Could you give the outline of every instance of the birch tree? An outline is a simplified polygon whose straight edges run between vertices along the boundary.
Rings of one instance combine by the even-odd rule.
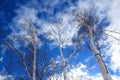
[[[45,55],[45,54],[49,54],[47,53],[43,53],[44,55],[44,56],[40,57],[42,56],[41,55],[42,52],[40,52],[40,48],[42,44],[41,39],[37,37],[42,34],[38,33],[40,29],[37,29],[36,26],[35,26],[31,23],[26,20],[25,21],[21,23],[18,30],[20,31],[17,32],[13,32],[4,40],[3,45],[5,45],[8,49],[12,51],[12,53],[16,55],[20,61],[20,64],[21,62],[24,69],[25,67],[25,72],[21,72],[24,73],[26,73],[28,78],[26,79],[35,80],[36,80],[37,77],[38,80],[42,80],[44,75],[46,75],[48,72],[46,70],[47,67],[51,65],[51,62],[49,61],[43,62],[41,62],[45,64],[38,64],[38,60],[41,60],[36,58],[42,58],[41,59],[45,58],[44,60],[48,58],[50,56],[45,56]],[[42,70],[39,69],[40,66]],[[39,56],[36,55],[40,54]],[[39,63],[41,63],[40,61]]]
[[[5,41],[5,45],[9,47],[8,48],[12,50],[19,56],[20,60],[23,64],[26,69],[26,71],[30,79],[31,80],[35,80],[36,74],[36,47],[38,42],[37,41],[37,35],[34,27],[31,26],[34,26],[29,23],[25,23],[27,24],[22,24],[22,28],[20,29],[22,29],[21,33],[13,34],[9,35],[9,39],[13,38],[15,39],[10,41],[13,42],[11,43],[7,41]],[[33,56],[33,64],[32,68],[33,67],[32,71],[33,71],[31,76],[31,74],[29,70],[28,71],[28,67],[25,62],[24,57],[22,54],[25,54],[22,52],[24,51],[18,50],[18,46],[16,50],[16,47],[13,45],[17,45],[19,44],[14,44],[14,43],[18,43],[16,42],[20,40],[23,40],[25,43],[25,45],[27,41],[27,43],[32,45],[32,47],[28,47],[28,49],[32,52]]]
[[[62,25],[58,24],[58,25],[51,27],[53,34],[56,35],[57,44],[59,48],[59,52],[61,61],[62,68],[64,79],[65,80],[67,80],[67,76],[66,65],[65,58],[63,52],[63,48],[65,45],[66,44],[64,38],[63,39],[64,35],[62,35]]]
[[[95,13],[91,11],[93,10],[86,10],[80,13],[75,14],[78,24],[79,23],[78,27],[79,27],[81,28],[79,29],[84,28],[84,31],[87,31],[88,37],[86,38],[89,38],[89,42],[91,51],[92,51],[95,58],[98,64],[101,71],[102,75],[104,79],[105,80],[113,80],[109,72],[103,59],[102,58],[102,57],[99,50],[97,46],[97,42],[100,38],[100,35],[101,35],[103,31],[101,32],[94,32],[99,29],[99,26],[100,25],[96,25],[97,16],[94,16],[96,15],[92,13]],[[101,27],[100,29],[103,30],[104,26],[103,28]],[[78,34],[79,36],[82,34]],[[85,32],[80,32],[83,33]],[[99,39],[96,38],[98,38],[99,36]]]
[[[67,65],[69,65],[69,61],[73,56],[79,49],[78,50],[78,45],[82,43],[80,41],[78,44],[74,45],[72,45],[72,40],[73,36],[77,33],[77,25],[76,27],[70,24],[69,21],[72,21],[72,19],[67,21],[65,17],[65,21],[64,22],[64,18],[63,16],[61,20],[60,18],[61,21],[57,23],[55,23],[46,27],[42,28],[45,30],[42,30],[46,32],[44,33],[47,33],[46,37],[54,42],[51,43],[51,45],[57,46],[59,49],[60,62],[59,64],[61,65],[61,69],[60,69],[62,72],[62,77],[61,75],[62,80],[70,80],[68,79],[69,75],[68,77]],[[74,48],[72,52],[67,53],[68,55],[66,58],[63,52],[63,49],[67,47],[68,46],[73,46],[73,48]]]

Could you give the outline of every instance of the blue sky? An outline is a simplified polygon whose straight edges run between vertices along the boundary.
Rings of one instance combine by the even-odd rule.
[[[72,26],[76,26],[77,23],[75,22],[74,18],[71,14],[75,12],[79,12],[85,9],[89,9],[90,7],[94,7],[95,15],[98,16],[99,21],[98,21],[96,25],[100,27],[100,28],[97,29],[101,29],[101,25],[102,26],[108,26],[103,28],[113,31],[111,30],[118,32],[120,31],[120,22],[119,24],[120,16],[120,11],[119,7],[120,1],[118,0],[114,1],[114,0],[66,0],[16,0],[0,0],[0,51],[0,80],[4,79],[1,75],[7,74],[12,76],[13,75],[21,75],[21,76],[25,75],[25,74],[21,72],[25,70],[24,69],[20,69],[17,67],[22,65],[20,64],[16,64],[20,61],[19,60],[17,56],[13,54],[14,52],[7,50],[7,48],[2,46],[3,40],[9,38],[9,35],[22,35],[26,33],[27,32],[22,31],[21,24],[22,23],[26,20],[35,25],[38,30],[38,32],[37,36],[42,39],[43,43],[39,45],[38,44],[38,48],[41,52],[42,57],[46,54],[50,56],[46,59],[48,61],[52,59],[50,58],[55,58],[58,62],[60,61],[59,50],[57,42],[58,38],[57,35],[51,32],[51,26],[57,31],[57,27],[54,27],[55,23],[62,21],[61,22],[61,27],[63,38],[66,41],[62,43],[64,47],[63,51],[65,58],[66,58],[73,49],[73,44],[71,40],[77,34],[77,30]],[[94,80],[103,80],[100,71],[92,53],[86,46],[90,42],[87,40],[83,40],[82,45],[78,51],[73,56],[70,60],[70,64],[71,64],[69,68],[70,70],[70,74],[74,74],[74,76],[79,74],[82,75],[85,80],[88,78],[92,78]],[[120,59],[119,61],[120,55],[120,47],[117,40],[112,38],[113,37],[107,37],[103,35],[99,42],[100,42],[100,45],[104,45],[106,47],[102,49],[102,55],[114,80],[120,80],[120,63],[119,65]],[[26,47],[27,43],[15,43],[15,46],[20,49],[24,51],[25,47]],[[119,39],[120,39],[120,35],[114,33],[108,32],[104,32],[107,34],[112,35]],[[43,33],[52,33],[46,36],[44,36]],[[69,44],[65,42],[69,39],[71,39],[70,40]],[[9,63],[13,61],[13,63],[10,67]],[[27,58],[32,55],[26,54],[28,55]],[[39,62],[39,66],[41,63],[43,62]],[[10,71],[10,75],[8,71]],[[27,52],[26,49],[25,52]],[[39,59],[39,54],[38,57]]]

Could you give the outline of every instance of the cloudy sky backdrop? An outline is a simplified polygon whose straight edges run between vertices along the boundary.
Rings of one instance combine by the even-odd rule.
[[[25,19],[30,20],[31,23],[35,23],[39,30],[39,34],[47,32],[51,32],[51,27],[57,30],[57,29],[53,27],[53,23],[58,22],[59,22],[60,19],[62,19],[62,22],[60,22],[65,24],[61,25],[60,25],[63,32],[63,39],[65,38],[67,42],[67,39],[72,39],[73,37],[76,33],[76,28],[73,28],[73,26],[75,27],[78,25],[73,24],[74,19],[73,18],[71,14],[67,14],[69,13],[73,13],[74,11],[78,12],[84,9],[89,9],[91,6],[96,8],[97,15],[101,21],[105,16],[109,18],[110,23],[109,24],[107,28],[106,26],[106,30],[111,30],[104,33],[114,36],[116,38],[114,38],[110,36],[105,40],[101,40],[101,43],[107,46],[103,49],[102,50],[103,53],[102,54],[104,59],[111,74],[113,78],[113,80],[120,80],[120,40],[120,34],[114,33],[109,31],[111,31],[120,32],[120,0],[0,0],[0,44],[3,42],[1,41],[10,35],[5,32],[6,30],[8,33],[12,32],[12,34],[24,34],[24,32],[19,31],[21,28],[21,24],[24,23]],[[84,76],[84,80],[88,79],[86,78],[91,78],[94,80],[103,80],[100,71],[96,62],[94,59],[94,57],[91,52],[87,49],[86,50],[82,52],[82,51],[77,53],[73,56],[73,60],[71,60],[72,67],[69,74],[77,78],[77,75]],[[1,77],[0,75],[0,80],[4,80],[2,73],[4,73],[5,67],[5,65],[3,64],[5,60],[5,48],[4,50],[1,46],[0,59],[0,71]],[[54,53],[56,48],[57,42],[53,42],[55,43],[53,44],[48,45],[50,46],[51,53],[54,52],[53,56],[54,55],[58,55]],[[57,41],[57,35],[53,34],[52,35],[46,37],[51,40],[53,39]],[[67,44],[67,46],[71,46],[72,44],[71,40],[69,44],[65,43],[64,42],[65,48]],[[59,62],[59,56],[58,56],[56,58]],[[68,26],[70,27],[65,27],[63,26]],[[117,38],[118,40],[114,39]]]

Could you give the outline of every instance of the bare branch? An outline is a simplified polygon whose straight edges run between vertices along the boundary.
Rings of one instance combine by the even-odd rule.
[[[30,79],[31,79],[31,76],[26,64],[22,55],[21,56],[22,53],[13,46],[11,46],[13,45],[8,42],[6,42],[2,44],[6,45],[10,50],[14,51],[17,55],[18,55],[21,62],[25,68],[26,71]]]

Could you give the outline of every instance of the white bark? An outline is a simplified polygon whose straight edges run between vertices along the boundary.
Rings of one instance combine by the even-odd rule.
[[[66,71],[67,73],[66,69],[66,65],[65,61],[62,50],[61,43],[59,46],[60,54],[62,65],[63,76],[64,80],[67,80],[67,76],[66,73],[67,75]]]
[[[105,80],[113,80],[107,69],[107,68],[101,56],[100,57],[100,53],[98,49],[96,48],[94,40],[94,34],[91,27],[88,25],[87,26],[88,31],[89,29],[90,37],[90,47],[93,52],[95,58],[98,64],[101,71],[102,75],[104,79]]]
[[[36,78],[36,43],[35,34],[34,31],[32,35],[33,39],[33,73],[32,80],[35,80]]]
[[[65,58],[64,58],[62,49],[63,47],[61,46],[63,46],[62,42],[63,42],[61,38],[62,34],[61,36],[61,31],[59,27],[58,28],[58,37],[59,37],[58,41],[60,54],[62,65],[63,77],[64,79],[62,80],[67,80],[67,74],[66,67]]]
[[[36,50],[34,45],[34,50],[33,57],[34,55],[33,62],[33,75],[32,80],[35,80],[36,76]]]

